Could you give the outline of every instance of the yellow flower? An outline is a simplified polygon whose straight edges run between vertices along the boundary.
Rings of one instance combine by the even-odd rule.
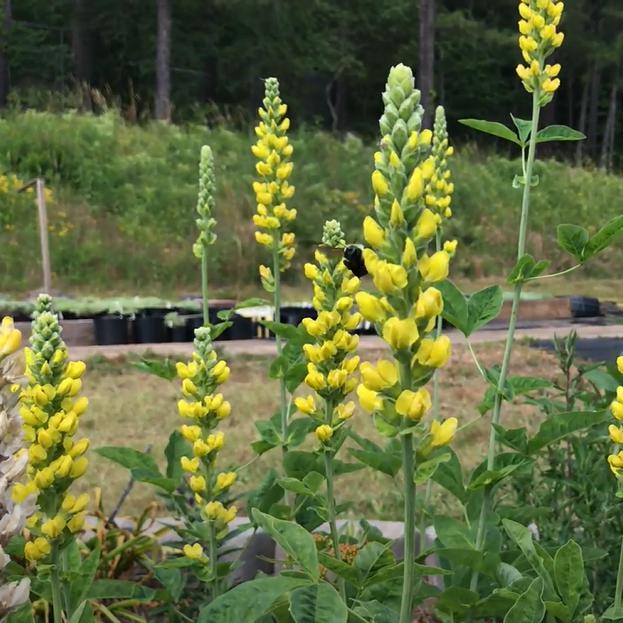
[[[396,402],[396,412],[405,417],[412,420],[420,420],[431,407],[432,404],[429,392],[423,387],[416,391],[406,390],[402,391]]]
[[[440,220],[439,215],[434,213],[426,207],[422,212],[416,224],[415,232],[417,240],[428,240],[435,236]]]
[[[354,414],[355,408],[355,403],[352,401],[348,401],[350,402],[340,404],[336,407],[335,412],[339,420],[346,420],[351,418]]]
[[[88,465],[88,460],[84,457],[80,457],[74,461],[69,475],[72,479],[76,479],[82,476],[86,472]]]
[[[623,421],[623,402],[618,401],[618,399],[611,403],[610,408],[612,414],[618,421]]]
[[[294,401],[297,408],[300,412],[308,415],[313,415],[316,411],[316,406],[314,398],[311,394],[306,397],[297,397]]]
[[[370,390],[362,384],[357,387],[357,395],[359,399],[359,402],[362,408],[371,413],[383,409],[383,401],[376,391]]]
[[[201,476],[192,476],[189,481],[190,487],[193,492],[198,493],[202,492],[206,490],[206,481],[204,477],[200,475]]]
[[[441,423],[435,420],[431,423],[431,431],[432,437],[431,444],[432,448],[444,446],[450,443],[454,437],[458,426],[458,420],[454,417],[450,417]]]
[[[415,308],[415,316],[416,320],[423,319],[428,319],[436,317],[442,313],[443,309],[443,299],[440,291],[433,287],[429,287],[419,295]]]
[[[444,250],[435,253],[431,256],[425,255],[419,260],[418,267],[421,274],[424,280],[432,283],[441,281],[447,278],[449,271],[449,254]]]
[[[408,349],[416,342],[419,336],[418,330],[414,320],[412,318],[400,319],[396,317],[392,317],[386,321],[383,326],[382,335],[383,339],[395,350]]]
[[[623,469],[623,451],[621,451],[617,454],[613,454],[608,456],[608,462],[613,473],[618,476],[619,472]]]
[[[198,542],[192,545],[186,543],[183,548],[183,553],[188,559],[196,561],[200,561],[205,560],[203,548]]]
[[[19,348],[21,341],[21,332],[14,328],[13,319],[7,316],[5,316],[0,324],[0,358],[6,357],[14,352]]]
[[[198,426],[190,426],[184,425],[179,429],[182,435],[188,442],[193,442],[200,438],[201,434],[201,428]]]
[[[65,373],[69,378],[75,379],[79,379],[84,373],[86,369],[86,364],[81,361],[71,361],[67,366]]]
[[[385,243],[385,233],[382,227],[370,216],[366,216],[363,223],[364,240],[373,248],[379,248]]]
[[[326,386],[326,380],[322,373],[318,371],[315,365],[310,362],[307,367],[308,373],[304,381],[308,386],[317,391],[324,389]]]
[[[610,425],[608,429],[609,435],[612,442],[616,444],[623,445],[623,428],[614,425]]]
[[[66,522],[64,517],[60,515],[56,515],[55,517],[44,522],[41,527],[41,532],[46,536],[51,539],[55,539],[62,533],[64,528],[65,528]]]
[[[384,197],[389,191],[389,186],[386,179],[380,171],[376,170],[372,174],[371,179],[374,192],[380,197]]]
[[[429,367],[438,368],[445,365],[451,353],[451,344],[450,340],[447,336],[443,335],[434,340],[429,338],[423,339],[415,355],[415,360],[422,365]]]
[[[404,267],[400,265],[390,263],[383,260],[377,262],[372,272],[373,280],[376,287],[384,294],[392,294],[405,288],[408,282],[408,276]]]
[[[183,456],[180,460],[181,467],[185,472],[194,473],[198,471],[200,463],[199,462],[199,458],[195,457],[191,459],[187,457]]]
[[[379,322],[386,318],[386,312],[378,298],[366,292],[358,292],[355,296],[356,303],[360,312],[365,319],[371,322]]]
[[[220,491],[225,490],[229,488],[233,485],[237,478],[236,472],[231,471],[229,472],[223,472],[218,474],[216,480],[216,488]]]
[[[367,389],[375,391],[381,391],[389,388],[396,384],[398,380],[398,371],[396,366],[392,361],[380,359],[377,363],[376,367],[368,362],[361,363],[360,370],[363,383]]]
[[[322,443],[326,443],[332,438],[334,431],[330,425],[324,424],[319,426],[315,430],[315,434],[318,440]]]
[[[211,501],[206,505],[205,510],[206,515],[209,520],[215,520],[219,518],[225,510],[223,504],[219,501]]]

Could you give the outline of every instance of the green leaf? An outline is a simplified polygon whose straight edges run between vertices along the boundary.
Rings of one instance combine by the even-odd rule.
[[[505,562],[501,562],[496,570],[496,577],[500,585],[504,587],[508,587],[515,582],[522,579],[522,575],[520,571],[515,567]]]
[[[614,604],[608,608],[601,617],[602,621],[603,620],[619,621],[623,619],[623,607],[615,608]]]
[[[424,462],[418,464],[414,476],[414,481],[418,486],[428,481],[435,473],[440,465],[451,460],[452,456],[449,452],[442,452]]]
[[[302,481],[295,478],[283,478],[278,480],[278,484],[285,490],[293,492],[300,495],[313,496],[314,492]]]
[[[464,334],[467,334],[469,330],[469,315],[467,299],[461,291],[451,281],[447,280],[436,285],[442,294],[444,305],[442,316],[445,320]]]
[[[253,623],[265,615],[279,598],[297,589],[310,584],[308,579],[280,575],[278,576],[261,578],[242,583],[222,595],[200,610],[196,623],[231,623],[238,622]]]
[[[519,138],[522,144],[526,144],[531,133],[532,127],[532,121],[518,118],[511,114],[511,117],[518,131]]]
[[[460,501],[464,503],[466,500],[466,492],[464,484],[462,469],[461,463],[455,453],[450,448],[450,458],[447,462],[440,464],[432,476],[432,480],[443,487],[452,494]]]
[[[261,324],[266,327],[276,335],[287,340],[299,338],[299,333],[298,328],[292,325],[285,323],[269,321],[260,321],[260,325]]]
[[[442,592],[438,598],[437,607],[443,612],[450,613],[465,614],[470,612],[475,604],[478,600],[478,595],[472,591],[462,587],[456,586],[451,586]]]
[[[171,381],[175,379],[177,375],[176,366],[176,362],[172,359],[168,358],[162,359],[152,359],[142,358],[140,361],[131,363],[133,367],[143,372]]]
[[[619,215],[611,220],[596,233],[588,242],[585,247],[583,258],[585,262],[610,246],[615,239],[623,230],[623,215]]]
[[[574,540],[569,540],[566,544],[559,548],[554,557],[554,573],[556,585],[560,596],[563,602],[569,609],[571,615],[575,614],[586,579],[585,576],[583,556],[581,547]]]
[[[101,555],[99,543],[79,565],[79,580],[68,582],[67,596],[68,600],[68,607],[70,611],[78,608],[80,604],[87,599],[97,571]],[[71,547],[64,551],[66,556],[71,554]],[[67,568],[70,568],[71,560],[66,560]],[[79,561],[80,555],[78,550],[76,553]]]
[[[378,452],[355,449],[350,449],[349,452],[360,461],[376,470],[393,477],[397,475],[400,470],[402,465],[402,461],[400,456],[383,452]]]
[[[10,613],[7,619],[7,623],[33,623],[32,607],[29,601],[28,603]],[[74,623],[72,620],[70,623]]]
[[[95,449],[96,453],[130,470],[137,469],[147,470],[156,476],[162,476],[152,456],[146,453],[127,447],[116,447],[110,446]]]
[[[391,542],[384,544],[377,542],[369,542],[358,551],[353,563],[354,567],[359,570],[363,581],[381,569],[395,564],[395,558],[390,548]]]
[[[572,616],[570,612],[569,608],[559,601],[543,601],[548,615],[552,616],[559,620],[563,623],[572,623]]]
[[[515,133],[509,128],[501,123],[475,119],[460,119],[459,122],[466,126],[481,132],[495,136],[514,143],[521,146],[521,142]]]
[[[585,250],[589,240],[589,234],[587,230],[581,226],[570,224],[560,224],[557,229],[557,239],[559,246],[573,256],[579,262],[583,262]]]
[[[434,525],[438,540],[447,548],[461,548],[474,549],[474,541],[473,536],[464,522],[447,516],[438,515],[434,517]]]
[[[468,300],[468,333],[465,335],[468,336],[476,330],[487,324],[498,316],[502,308],[503,302],[503,294],[502,289],[498,286],[492,286],[479,291],[470,296]]]
[[[100,579],[93,582],[88,592],[88,598],[93,600],[110,599],[128,599],[148,601],[154,598],[155,592],[154,590],[130,581],[110,579]]]
[[[483,487],[490,487],[506,478],[518,469],[524,465],[524,461],[518,463],[504,466],[494,470],[487,470],[481,473],[469,483],[468,488],[470,490],[476,490]]]
[[[284,470],[287,476],[302,480],[309,472],[314,471],[324,474],[324,466],[322,461],[315,453],[296,450],[293,451],[288,451],[283,457],[283,462]]]
[[[529,254],[525,254],[520,258],[507,278],[507,282],[510,284],[514,284],[521,283],[541,275],[550,263],[544,260],[537,261]]]
[[[580,411],[576,412],[559,413],[554,415],[550,415],[541,425],[537,433],[528,443],[528,453],[532,454],[552,443],[562,440],[567,436],[580,430],[607,423],[610,415],[605,411]]]
[[[546,379],[531,377],[515,376],[507,378],[507,381],[511,388],[514,395],[521,395],[537,390],[550,388],[553,386],[552,382]]]
[[[543,587],[543,580],[540,578],[536,578],[519,598],[507,613],[504,619],[504,623],[541,623],[545,614],[545,607],[542,599]]]
[[[339,560],[323,552],[319,552],[319,562],[331,572],[344,579],[349,583],[358,588],[361,586],[361,576],[359,570],[355,567],[341,560]]]
[[[171,493],[175,490],[179,483],[179,480],[164,477],[160,474],[155,474],[151,471],[147,469],[132,469],[131,472],[132,477],[138,482],[150,484]]]
[[[331,585],[325,582],[318,584],[299,588],[293,591],[290,598],[290,611],[295,623],[346,623],[348,618],[347,608],[337,592]]]
[[[256,509],[252,509],[252,516],[257,525],[270,535],[283,549],[316,583],[319,579],[320,575],[317,551],[314,539],[310,533],[299,525],[293,522],[277,519]]]
[[[93,616],[92,609],[90,605],[87,601],[83,601],[77,609],[73,613],[70,619],[69,618],[69,623],[85,623],[93,620]]]
[[[554,141],[577,141],[586,139],[586,136],[582,132],[563,125],[551,125],[540,130],[537,134],[537,143],[542,143]]]
[[[183,471],[180,462],[181,456],[190,456],[190,444],[186,441],[178,430],[175,430],[170,436],[164,452],[167,461],[166,472],[166,476],[178,482],[182,479]]]

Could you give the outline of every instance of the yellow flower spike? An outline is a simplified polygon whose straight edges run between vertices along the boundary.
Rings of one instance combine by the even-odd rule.
[[[377,223],[375,219],[370,216],[366,216],[363,223],[364,239],[372,248],[378,248],[384,244],[385,240],[385,233],[381,226]]]
[[[414,359],[423,366],[438,368],[444,366],[447,362],[451,353],[451,341],[447,336],[443,335],[434,340],[429,338],[423,339],[415,355]]]
[[[429,392],[423,387],[416,391],[408,390],[403,390],[398,398],[396,402],[396,412],[409,420],[419,421],[432,406],[432,404]]]
[[[237,478],[236,472],[231,471],[229,472],[223,472],[218,474],[216,480],[216,486],[217,490],[222,491],[229,489],[235,482]]]
[[[392,361],[380,359],[375,366],[368,362],[363,362],[360,367],[360,370],[363,384],[367,389],[375,391],[381,391],[389,388],[395,385],[398,381],[398,371],[396,366]]]
[[[376,391],[370,390],[362,384],[357,387],[357,394],[361,407],[365,410],[371,413],[379,411],[383,408],[383,400]]]
[[[419,336],[418,330],[414,320],[412,318],[402,319],[394,317],[387,320],[383,326],[382,333],[383,339],[396,351],[410,348],[417,340]]]
[[[432,256],[425,255],[418,261],[418,267],[424,281],[431,283],[442,281],[447,278],[449,271],[449,255],[446,250],[435,252]]]
[[[334,431],[330,425],[324,424],[319,426],[315,429],[315,433],[316,437],[321,443],[325,444],[333,437]]]
[[[435,419],[431,424],[431,433],[432,437],[431,444],[432,448],[441,447],[447,445],[452,441],[456,433],[458,425],[458,420],[454,417],[450,417],[441,423]]]
[[[186,544],[183,547],[183,552],[184,556],[194,561],[205,561],[204,551],[202,547],[198,542],[192,545]]]

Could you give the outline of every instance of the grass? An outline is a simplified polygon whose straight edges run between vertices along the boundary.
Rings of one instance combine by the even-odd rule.
[[[115,361],[90,360],[83,391],[90,398],[90,409],[81,424],[81,431],[90,437],[93,448],[111,445],[129,446],[141,450],[149,448],[159,463],[170,432],[181,423],[175,405],[179,397],[177,382],[170,383],[137,370],[125,357]],[[232,414],[222,427],[226,434],[226,445],[222,457],[233,466],[247,463],[254,458],[249,443],[256,438],[254,420],[271,416],[277,406],[278,388],[276,382],[266,379],[267,357],[238,356],[230,360],[232,375],[224,390],[233,407]],[[488,418],[479,418],[477,407],[485,389],[468,352],[457,345],[450,364],[442,372],[442,415],[459,417],[461,425],[477,420],[457,436],[454,447],[467,466],[474,466],[485,456],[488,439]],[[340,501],[351,500],[353,517],[365,516],[382,519],[398,519],[401,515],[401,488],[398,481],[367,469],[340,477],[337,490]],[[129,475],[126,471],[91,452],[91,465],[81,484],[83,488],[102,487],[107,509],[112,510],[127,481]],[[555,366],[543,365],[550,360],[553,364],[553,356],[531,348],[525,344],[517,344],[513,374],[530,374],[535,368],[555,370]],[[269,467],[278,467],[279,453],[271,452],[254,461],[243,472],[237,491],[248,491],[256,485]],[[503,415],[505,421],[534,428],[541,418],[529,405],[515,403],[508,406]],[[121,514],[130,515],[139,512],[154,499],[154,492],[149,486],[137,484],[122,509]],[[357,432],[378,442],[382,441],[367,413],[358,413],[352,422]],[[483,366],[490,366],[500,361],[502,344],[483,344],[477,348]],[[447,497],[439,490],[435,494],[439,505],[448,506]]]

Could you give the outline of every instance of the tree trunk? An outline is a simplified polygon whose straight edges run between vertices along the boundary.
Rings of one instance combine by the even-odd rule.
[[[12,16],[12,11],[11,0],[4,0],[3,20],[0,35],[0,107],[6,107],[10,87],[10,76],[8,52],[8,38],[11,26]]]
[[[419,71],[418,82],[422,97],[422,103],[424,110],[423,127],[431,127],[433,118],[434,88],[435,16],[435,0],[420,0],[419,51]]]
[[[91,81],[92,63],[91,48],[91,32],[87,24],[87,19],[85,14],[86,4],[85,0],[74,0],[73,4],[72,21],[71,25],[72,45],[72,53],[75,77],[79,82],[89,84]]]
[[[614,76],[610,97],[608,112],[604,132],[600,161],[601,168],[607,170],[611,170],[613,157],[615,132],[617,116],[617,105],[619,82],[618,69]]]
[[[588,104],[590,81],[588,76],[586,75],[582,92],[578,130],[585,134],[586,134],[586,130],[588,109]],[[578,141],[576,148],[576,166],[582,166],[583,163],[584,149],[586,141]]]
[[[171,82],[170,63],[171,41],[171,9],[169,0],[157,0],[157,35],[155,112],[156,118],[160,120],[169,121],[171,117],[171,104],[170,100]]]
[[[591,158],[596,160],[598,143],[599,145],[598,136],[599,103],[599,98],[601,86],[601,68],[594,66],[590,88],[589,102],[588,125],[588,146]]]

